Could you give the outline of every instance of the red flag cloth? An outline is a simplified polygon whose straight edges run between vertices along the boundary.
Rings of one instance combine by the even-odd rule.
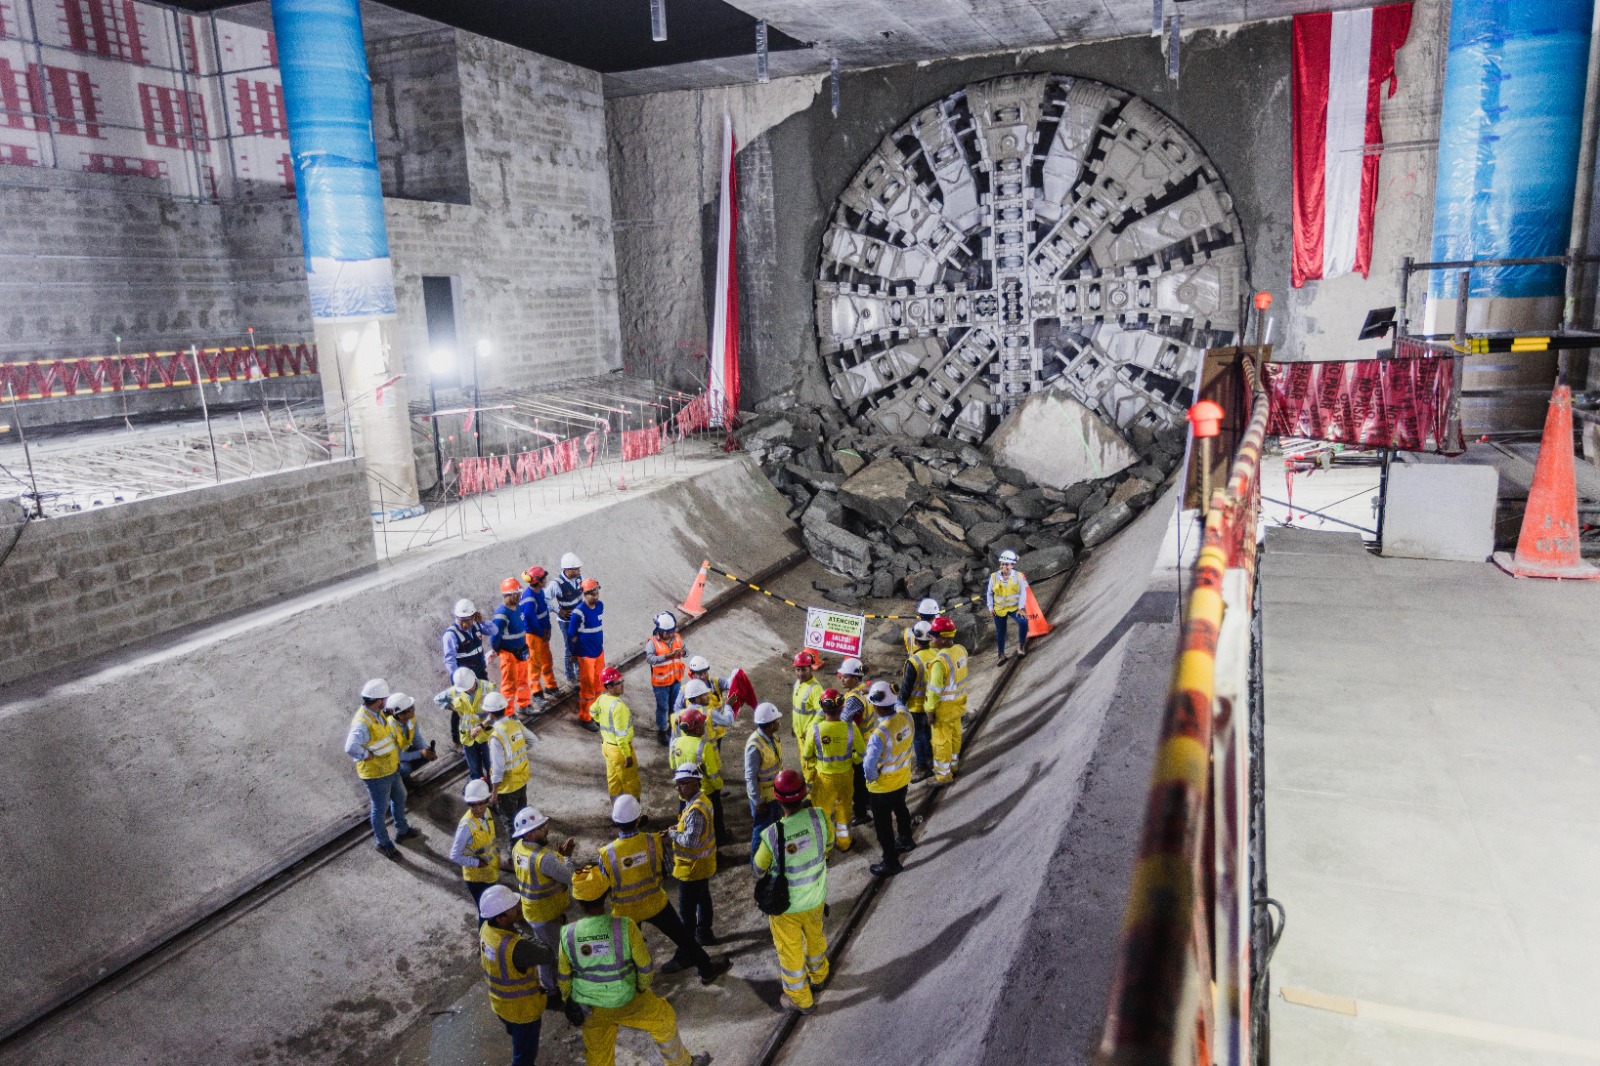
[[[1395,54],[1407,39],[1411,20],[1410,2],[1375,8],[1294,16],[1292,33],[1293,155],[1293,234],[1292,284],[1299,288],[1305,281],[1355,272],[1367,276],[1370,268],[1380,155],[1371,149],[1383,143],[1380,108],[1385,82],[1390,96],[1396,91]]]
[[[1328,362],[1276,362],[1265,365],[1265,379],[1271,402],[1267,434],[1330,441],[1365,447],[1384,447],[1456,455],[1466,450],[1460,426],[1449,426],[1455,357],[1429,354],[1390,359]]]
[[[744,706],[754,707],[758,700],[752,684],[745,672],[741,669],[736,669],[729,679],[729,702],[735,714]]]
[[[712,424],[732,427],[732,420],[721,417],[725,411],[736,411],[739,394],[738,283],[736,245],[737,219],[736,145],[730,117],[724,116],[723,155],[712,332],[709,354],[708,390],[712,397],[711,412]]]

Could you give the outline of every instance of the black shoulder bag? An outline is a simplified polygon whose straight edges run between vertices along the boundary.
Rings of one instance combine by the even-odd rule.
[[[780,915],[786,913],[789,907],[789,888],[786,873],[786,855],[783,823],[781,819],[777,823],[777,845],[774,866],[758,878],[754,890],[755,902],[762,913],[769,915]]]

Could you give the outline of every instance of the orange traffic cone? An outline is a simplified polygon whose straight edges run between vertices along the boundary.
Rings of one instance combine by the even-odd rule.
[[[1580,560],[1574,457],[1571,388],[1565,382],[1556,386],[1551,400],[1515,556],[1499,551],[1492,556],[1495,564],[1512,576],[1586,580],[1600,579],[1600,570]]]
[[[704,560],[695,580],[685,600],[680,606],[680,610],[697,617],[704,614],[703,597],[709,566],[709,560]]]
[[[1032,640],[1048,634],[1052,631],[1053,627],[1047,620],[1034,595],[1031,585],[1026,586],[1025,595],[1024,612],[1029,624],[1027,639]]]

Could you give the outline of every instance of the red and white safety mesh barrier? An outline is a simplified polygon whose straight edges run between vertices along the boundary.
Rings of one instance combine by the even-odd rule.
[[[1276,362],[1265,365],[1265,377],[1271,405],[1268,435],[1329,441],[1363,447],[1378,447],[1456,455],[1466,450],[1459,423],[1450,424],[1456,358],[1407,337],[1396,344],[1395,358],[1324,362]]]
[[[265,344],[253,346],[200,349],[194,354],[188,351],[154,352],[0,363],[0,397],[9,389],[19,401],[79,395],[196,385],[194,363],[198,357],[200,379],[211,384],[315,374],[319,372],[315,345]]]
[[[738,422],[736,406],[727,400],[722,403],[721,418],[717,419],[712,416],[716,413],[710,392],[702,392],[682,408],[675,417],[678,438],[705,431],[715,425],[731,430]]]
[[[668,439],[668,428],[664,424],[659,427],[624,431],[621,435],[622,457],[624,461],[632,461],[661,453]]]

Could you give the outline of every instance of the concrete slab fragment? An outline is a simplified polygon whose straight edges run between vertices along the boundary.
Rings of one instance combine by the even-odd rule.
[[[1078,482],[1106,478],[1139,463],[1139,456],[1111,426],[1071,395],[1060,391],[1043,391],[1028,398],[996,430],[983,447],[995,462],[1018,468],[1028,474],[1036,483],[1062,489]]]

